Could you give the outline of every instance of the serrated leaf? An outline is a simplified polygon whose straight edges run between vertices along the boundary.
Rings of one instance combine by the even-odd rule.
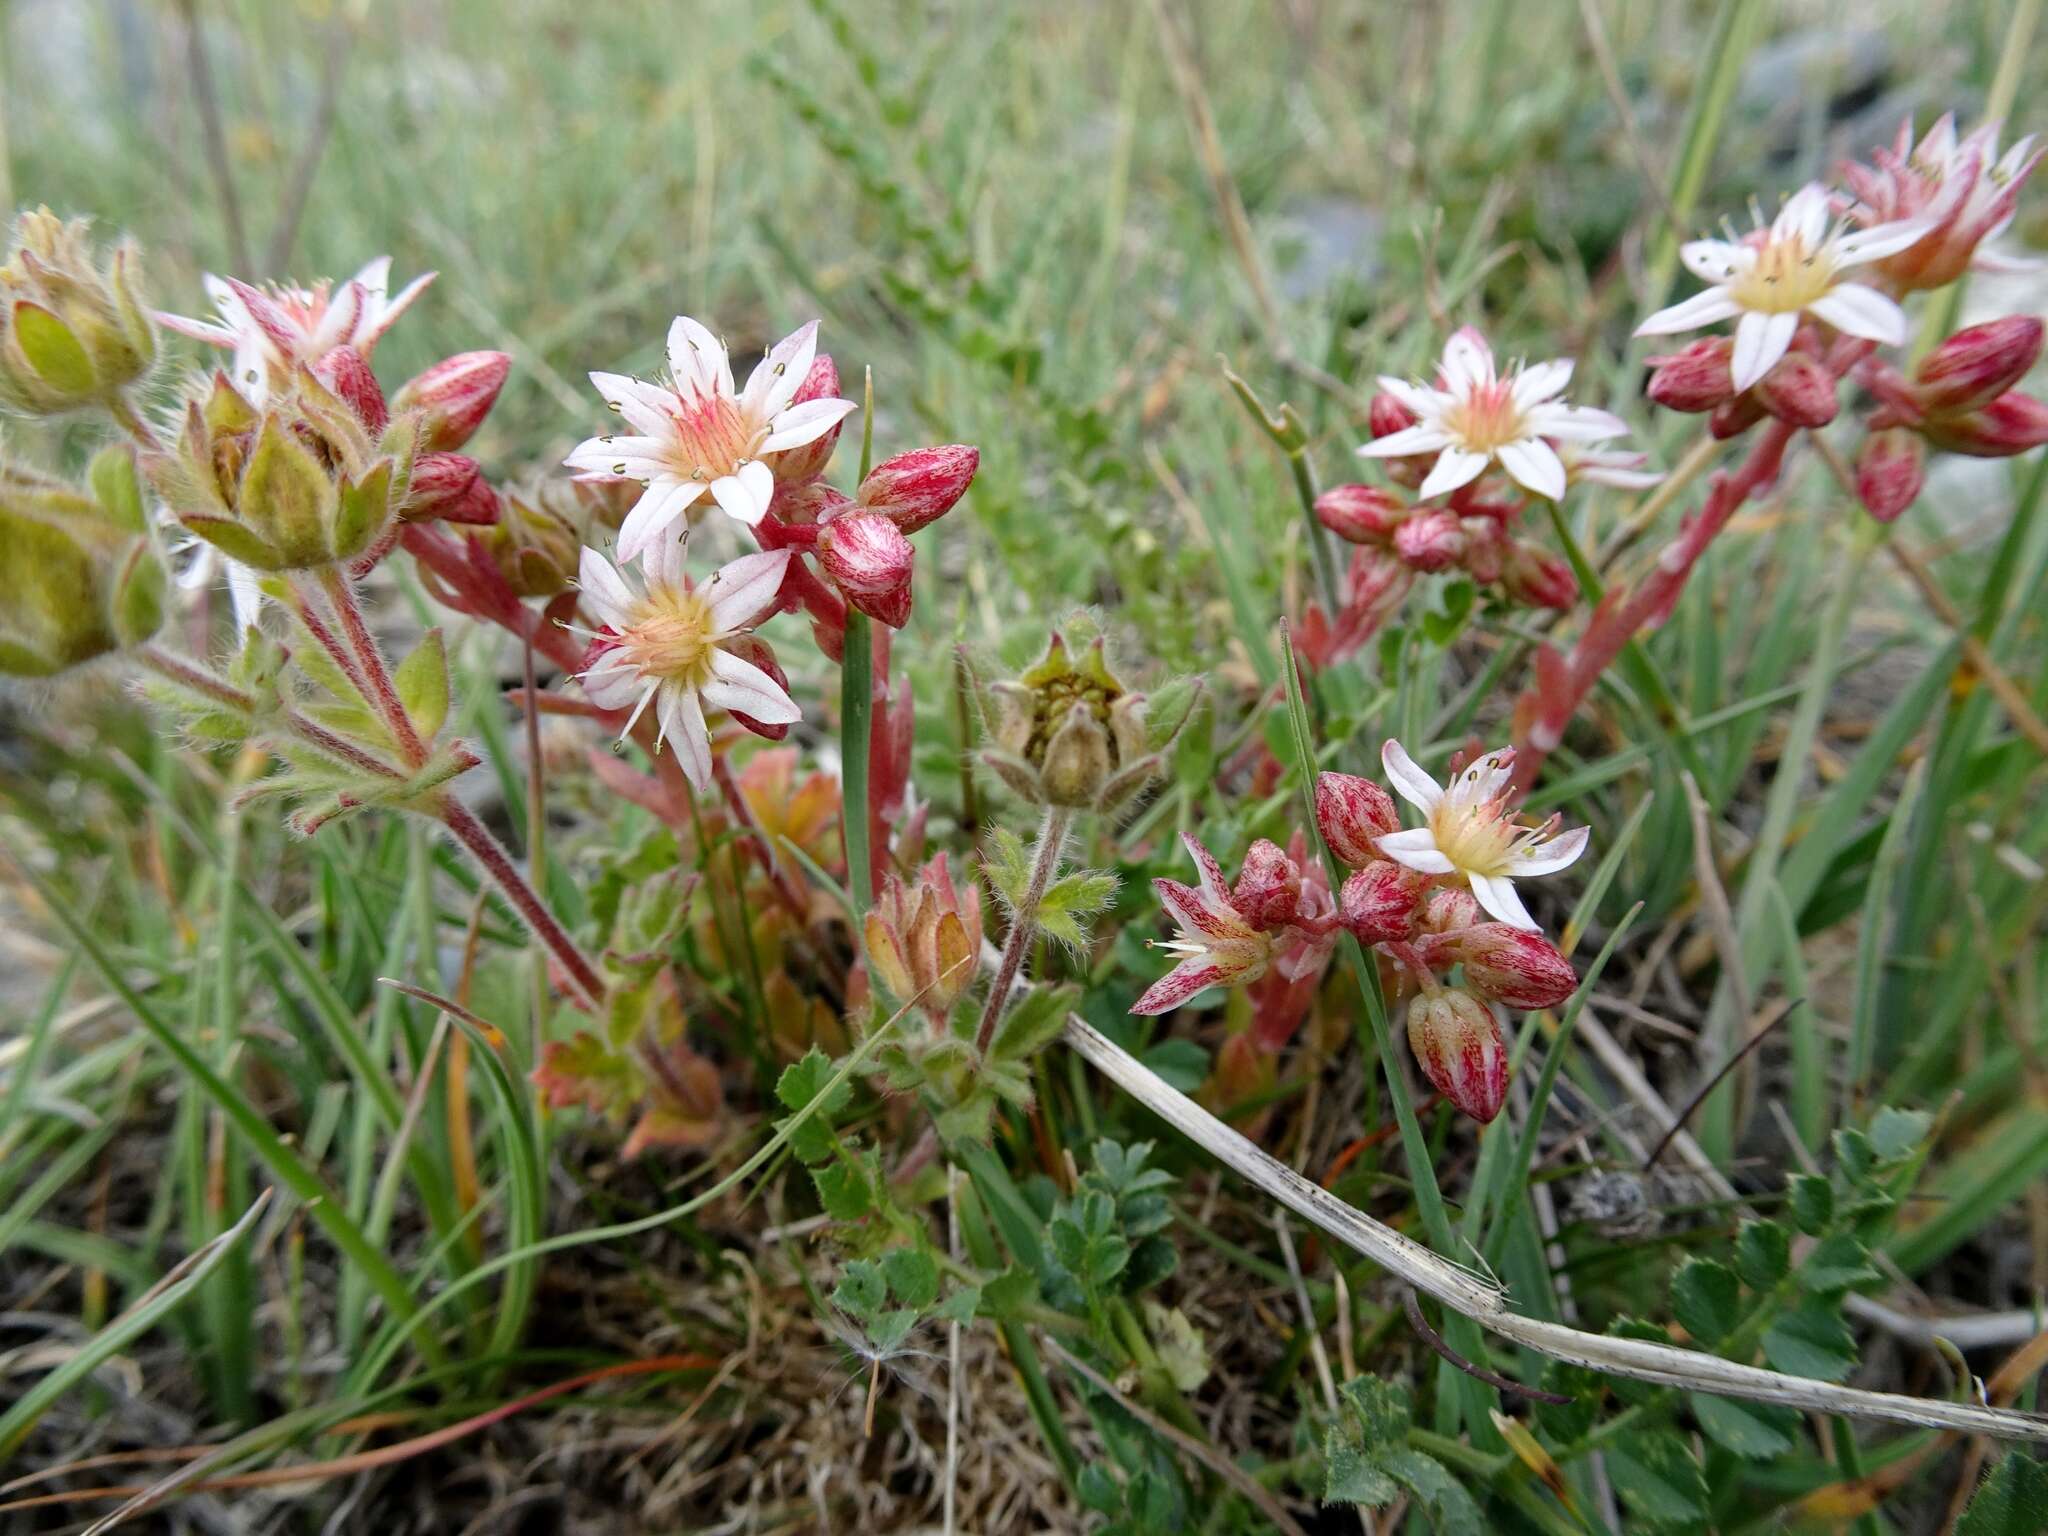
[[[1708,1495],[1704,1475],[1683,1439],[1669,1431],[1650,1431],[1622,1436],[1606,1449],[1606,1466],[1616,1494],[1648,1527],[1667,1527],[1703,1523],[1709,1514]]]
[[[1803,1288],[1818,1295],[1832,1295],[1880,1282],[1882,1278],[1871,1262],[1869,1250],[1861,1240],[1852,1234],[1841,1233],[1824,1239],[1816,1245],[1800,1268],[1799,1281]]]
[[[1695,1392],[1688,1394],[1690,1405],[1703,1433],[1717,1445],[1745,1459],[1766,1460],[1783,1455],[1794,1447],[1800,1422],[1797,1412],[1779,1405],[1746,1402]]]
[[[989,835],[983,868],[990,885],[1008,909],[1014,910],[1030,885],[1032,860],[1022,841],[1008,829],[996,827]]]
[[[1784,1278],[1790,1269],[1790,1233],[1781,1225],[1772,1221],[1750,1220],[1744,1222],[1738,1231],[1735,1243],[1736,1267],[1743,1281],[1754,1290],[1767,1291]]]
[[[1122,1488],[1101,1462],[1090,1462],[1082,1468],[1076,1486],[1076,1491],[1083,1505],[1099,1514],[1114,1515],[1122,1509]]]
[[[1065,1025],[1066,1016],[1074,1001],[1071,988],[1036,988],[1012,1007],[1001,1023],[991,1047],[992,1056],[999,1061],[1021,1061],[1029,1058],[1059,1036]]]
[[[878,1352],[889,1352],[898,1348],[920,1320],[920,1312],[911,1308],[895,1308],[878,1313],[867,1325],[869,1341]]]
[[[1862,1183],[1869,1179],[1878,1162],[1878,1157],[1869,1139],[1860,1131],[1853,1128],[1843,1128],[1834,1133],[1833,1141],[1837,1164],[1853,1183]]]
[[[1073,950],[1083,949],[1088,939],[1084,921],[1098,914],[1110,904],[1118,888],[1118,877],[1109,871],[1082,870],[1069,873],[1050,885],[1041,899],[1038,915],[1040,929],[1051,939]]]
[[[903,1306],[918,1309],[928,1308],[937,1300],[939,1279],[937,1266],[929,1255],[912,1248],[891,1250],[880,1262],[890,1291]]]
[[[1976,1491],[1956,1527],[1955,1536],[2037,1536],[2048,1527],[2048,1465],[2017,1449],[2008,1452]]]
[[[393,678],[400,700],[423,742],[432,742],[445,722],[450,705],[450,688],[445,646],[440,628],[427,629],[420,643],[396,668]]]
[[[1346,1414],[1346,1421],[1359,1442],[1369,1447],[1401,1441],[1412,1424],[1412,1406],[1408,1390],[1400,1384],[1374,1376],[1360,1376],[1347,1381],[1338,1388],[1339,1400]]]
[[[1775,1368],[1790,1374],[1831,1382],[1844,1381],[1856,1364],[1855,1338],[1837,1310],[1824,1302],[1810,1301],[1773,1319],[1762,1340],[1766,1360]]]
[[[1736,1326],[1740,1316],[1740,1283],[1735,1272],[1716,1260],[1695,1257],[1684,1264],[1674,1276],[1671,1287],[1672,1305],[1678,1321],[1696,1341],[1708,1347],[1716,1344]]]
[[[851,1260],[843,1267],[840,1280],[830,1297],[832,1304],[857,1319],[865,1321],[875,1316],[887,1301],[887,1282],[880,1265],[870,1260]]]
[[[776,1098],[792,1112],[804,1109],[825,1090],[835,1071],[832,1061],[814,1045],[803,1058],[785,1068],[776,1082]],[[832,1156],[836,1141],[830,1125],[831,1117],[844,1108],[851,1095],[851,1083],[841,1083],[826,1102],[797,1130],[790,1143],[797,1158],[807,1164],[821,1162]]]
[[[1824,1176],[1803,1174],[1792,1177],[1788,1183],[1789,1207],[1795,1223],[1801,1231],[1813,1236],[1820,1236],[1828,1228],[1834,1213],[1834,1194],[1832,1186]]]
[[[1387,1446],[1380,1454],[1379,1465],[1397,1481],[1406,1486],[1427,1511],[1439,1536],[1487,1536],[1476,1500],[1441,1463],[1425,1453],[1404,1445]]]
[[[865,1218],[874,1208],[874,1193],[865,1174],[858,1166],[832,1160],[811,1168],[811,1175],[822,1206],[826,1214],[837,1220],[855,1221]]]
[[[1392,1502],[1399,1494],[1399,1487],[1373,1457],[1343,1439],[1338,1431],[1332,1430],[1325,1446],[1325,1474],[1323,1498],[1325,1503],[1340,1503],[1377,1508]]]
[[[931,1315],[938,1320],[965,1325],[972,1322],[981,1306],[982,1296],[982,1287],[974,1285],[964,1285],[957,1288],[934,1308]]]

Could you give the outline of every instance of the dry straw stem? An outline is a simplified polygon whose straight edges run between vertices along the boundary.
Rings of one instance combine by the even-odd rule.
[[[1938,1401],[1826,1384],[1667,1345],[1598,1335],[1510,1312],[1504,1289],[1453,1264],[1304,1179],[1170,1086],[1082,1020],[1070,1014],[1064,1040],[1112,1082],[1262,1191],[1405,1282],[1499,1336],[1549,1357],[1616,1376],[1817,1412],[2048,1443],[2048,1417],[1970,1403]]]

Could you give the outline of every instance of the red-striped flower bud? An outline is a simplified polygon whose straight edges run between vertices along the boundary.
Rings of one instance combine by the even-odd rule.
[[[1382,489],[1361,484],[1344,484],[1327,489],[1315,501],[1315,511],[1321,525],[1352,544],[1385,544],[1409,510],[1401,499]]]
[[[1987,405],[2018,384],[2032,368],[2043,350],[2044,322],[2034,316],[2013,315],[1958,331],[1923,359],[1915,370],[1910,395],[1919,410],[1929,417],[1962,414]]]
[[[1409,517],[1394,531],[1393,546],[1395,554],[1412,569],[1423,572],[1435,572],[1450,568],[1464,552],[1467,541],[1461,518],[1449,509],[1440,509]]]
[[[1430,1083],[1462,1111],[1484,1125],[1498,1116],[1506,1097],[1508,1052],[1493,1011],[1468,993],[1455,988],[1428,987],[1408,1006],[1407,1027],[1410,1046]]]
[[[1316,817],[1324,840],[1343,865],[1358,869],[1378,860],[1377,839],[1400,831],[1399,816],[1391,795],[1375,781],[1334,771],[1318,775],[1315,792]]]
[[[1410,409],[1393,395],[1381,391],[1372,398],[1369,410],[1369,429],[1372,437],[1378,439],[1415,425],[1418,419]],[[1436,454],[1420,454],[1380,461],[1394,481],[1411,489],[1419,488],[1434,463]]]
[[[1545,936],[1497,922],[1483,922],[1419,941],[1418,949],[1430,964],[1443,969],[1454,963],[1463,965],[1465,984],[1481,998],[1519,1009],[1551,1008],[1569,998],[1577,986],[1577,976],[1564,954]]]
[[[1421,915],[1421,926],[1426,932],[1434,934],[1447,933],[1479,923],[1484,915],[1476,899],[1466,886],[1434,886],[1426,894]]]
[[[380,435],[388,424],[389,413],[382,390],[367,361],[352,347],[338,347],[329,351],[312,366],[315,377],[344,401],[371,434]]]
[[[1648,398],[1666,408],[1685,413],[1711,412],[1735,396],[1731,369],[1732,343],[1729,338],[1716,336],[1696,340],[1676,353],[1647,359],[1652,371],[1646,391]]]
[[[1712,438],[1723,441],[1730,440],[1746,432],[1767,414],[1753,389],[1726,401],[1712,411],[1709,417],[1708,427]]]
[[[1268,839],[1257,839],[1247,851],[1240,873],[1231,889],[1230,900],[1240,913],[1256,927],[1267,929],[1281,927],[1293,921],[1300,906],[1302,872],[1284,850]]]
[[[477,461],[463,454],[435,452],[416,456],[403,510],[404,519],[415,522],[433,520],[474,525],[491,525],[498,520],[498,499],[482,475]]]
[[[855,494],[861,508],[888,517],[903,534],[912,534],[943,516],[962,498],[978,470],[979,449],[966,445],[948,445],[911,451],[894,457],[874,467]]]
[[[1766,412],[1789,425],[1809,429],[1820,428],[1833,420],[1838,411],[1837,380],[1827,369],[1807,354],[1795,351],[1786,356],[1754,388],[1755,400]]]
[[[1873,517],[1886,524],[1895,520],[1913,503],[1923,486],[1925,466],[1925,446],[1920,438],[1908,430],[1896,428],[1869,433],[1860,449],[1854,470],[1858,498]]]
[[[854,512],[835,517],[820,530],[817,547],[824,571],[854,608],[893,628],[901,628],[911,613],[913,549],[901,530],[888,516],[875,512]]]
[[[1387,859],[1377,859],[1348,877],[1339,893],[1339,923],[1365,944],[1404,940],[1415,932],[1422,878]]]
[[[1579,590],[1575,574],[1566,560],[1518,540],[1510,546],[1500,577],[1511,600],[1531,606],[1567,611],[1577,601]]]
[[[843,423],[838,423],[812,442],[766,456],[778,485],[801,484],[817,479],[829,466]],[[790,399],[793,406],[813,400],[839,398],[840,382],[835,363],[829,354],[820,353],[816,356],[809,373]]]
[[[2003,457],[2021,454],[2048,441],[2048,404],[2017,391],[2009,391],[1988,404],[1965,415],[1930,419],[1919,428],[1922,434],[1933,446],[1971,457]]]
[[[441,452],[460,448],[471,438],[494,405],[511,366],[510,355],[496,351],[482,350],[455,354],[429,367],[402,386],[393,401],[399,411],[416,410],[422,412],[421,449]]]

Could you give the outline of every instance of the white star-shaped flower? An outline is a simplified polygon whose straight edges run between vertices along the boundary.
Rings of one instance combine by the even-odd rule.
[[[620,528],[617,552],[628,561],[663,539],[707,492],[725,513],[752,527],[767,513],[776,484],[764,456],[815,442],[856,408],[855,402],[834,397],[790,403],[816,358],[817,322],[808,323],[776,344],[753,370],[743,390],[736,390],[727,347],[696,320],[677,316],[667,338],[668,382],[651,383],[616,374],[591,373],[593,385],[630,428],[630,435],[590,438],[564,460],[585,479],[636,479],[646,488]]]
[[[1747,390],[1763,378],[1789,351],[1802,314],[1809,314],[1844,334],[1893,346],[1905,341],[1905,317],[1897,303],[1873,287],[1843,279],[1846,272],[1915,245],[1932,227],[1925,220],[1899,221],[1849,233],[1833,225],[1829,192],[1818,183],[1809,183],[1789,198],[1775,219],[1738,240],[1699,240],[1681,246],[1681,258],[1688,270],[1714,286],[1647,318],[1636,329],[1637,336],[1678,334],[1738,316],[1730,371],[1736,391]]]
[[[1514,751],[1507,748],[1482,757],[1454,776],[1448,788],[1439,785],[1391,738],[1383,745],[1383,766],[1397,793],[1425,814],[1426,826],[1379,837],[1376,847],[1392,860],[1424,874],[1463,877],[1482,908],[1501,921],[1526,930],[1539,930],[1514,889],[1513,879],[1557,872],[1577,860],[1587,846],[1591,830],[1583,827],[1560,833],[1558,816],[1533,827],[1517,818],[1508,804]]]
[[[609,710],[633,709],[620,738],[627,736],[651,702],[660,727],[657,743],[672,742],[687,777],[701,793],[710,785],[711,753],[704,708],[723,709],[769,726],[796,722],[802,714],[785,689],[768,672],[734,652],[728,643],[747,634],[777,599],[789,558],[788,550],[757,552],[729,562],[699,586],[684,574],[684,543],[664,538],[649,548],[638,582],[627,577],[596,549],[583,548],[580,569],[581,602],[603,628],[591,633],[596,657],[580,676],[591,702]]]
[[[1363,445],[1356,452],[1369,458],[1398,458],[1433,453],[1439,456],[1418,491],[1423,500],[1452,492],[1478,478],[1494,462],[1533,494],[1557,501],[1565,492],[1568,477],[1554,443],[1599,441],[1626,434],[1627,424],[1607,411],[1565,404],[1556,399],[1572,378],[1573,363],[1558,359],[1498,374],[1490,347],[1476,328],[1463,327],[1448,340],[1439,364],[1437,388],[1383,376],[1378,384],[1416,416],[1416,424]]]

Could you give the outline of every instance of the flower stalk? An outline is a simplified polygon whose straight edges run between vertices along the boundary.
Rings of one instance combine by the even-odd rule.
[[[486,826],[462,802],[443,795],[431,811],[499,888],[522,921],[556,960],[583,1006],[594,1011],[606,994],[604,980]]]
[[[976,1035],[976,1049],[985,1055],[989,1049],[1038,928],[1038,909],[1055,875],[1075,813],[1068,807],[1047,806],[1035,846],[1028,885],[1015,906],[1005,944],[987,996]]]

